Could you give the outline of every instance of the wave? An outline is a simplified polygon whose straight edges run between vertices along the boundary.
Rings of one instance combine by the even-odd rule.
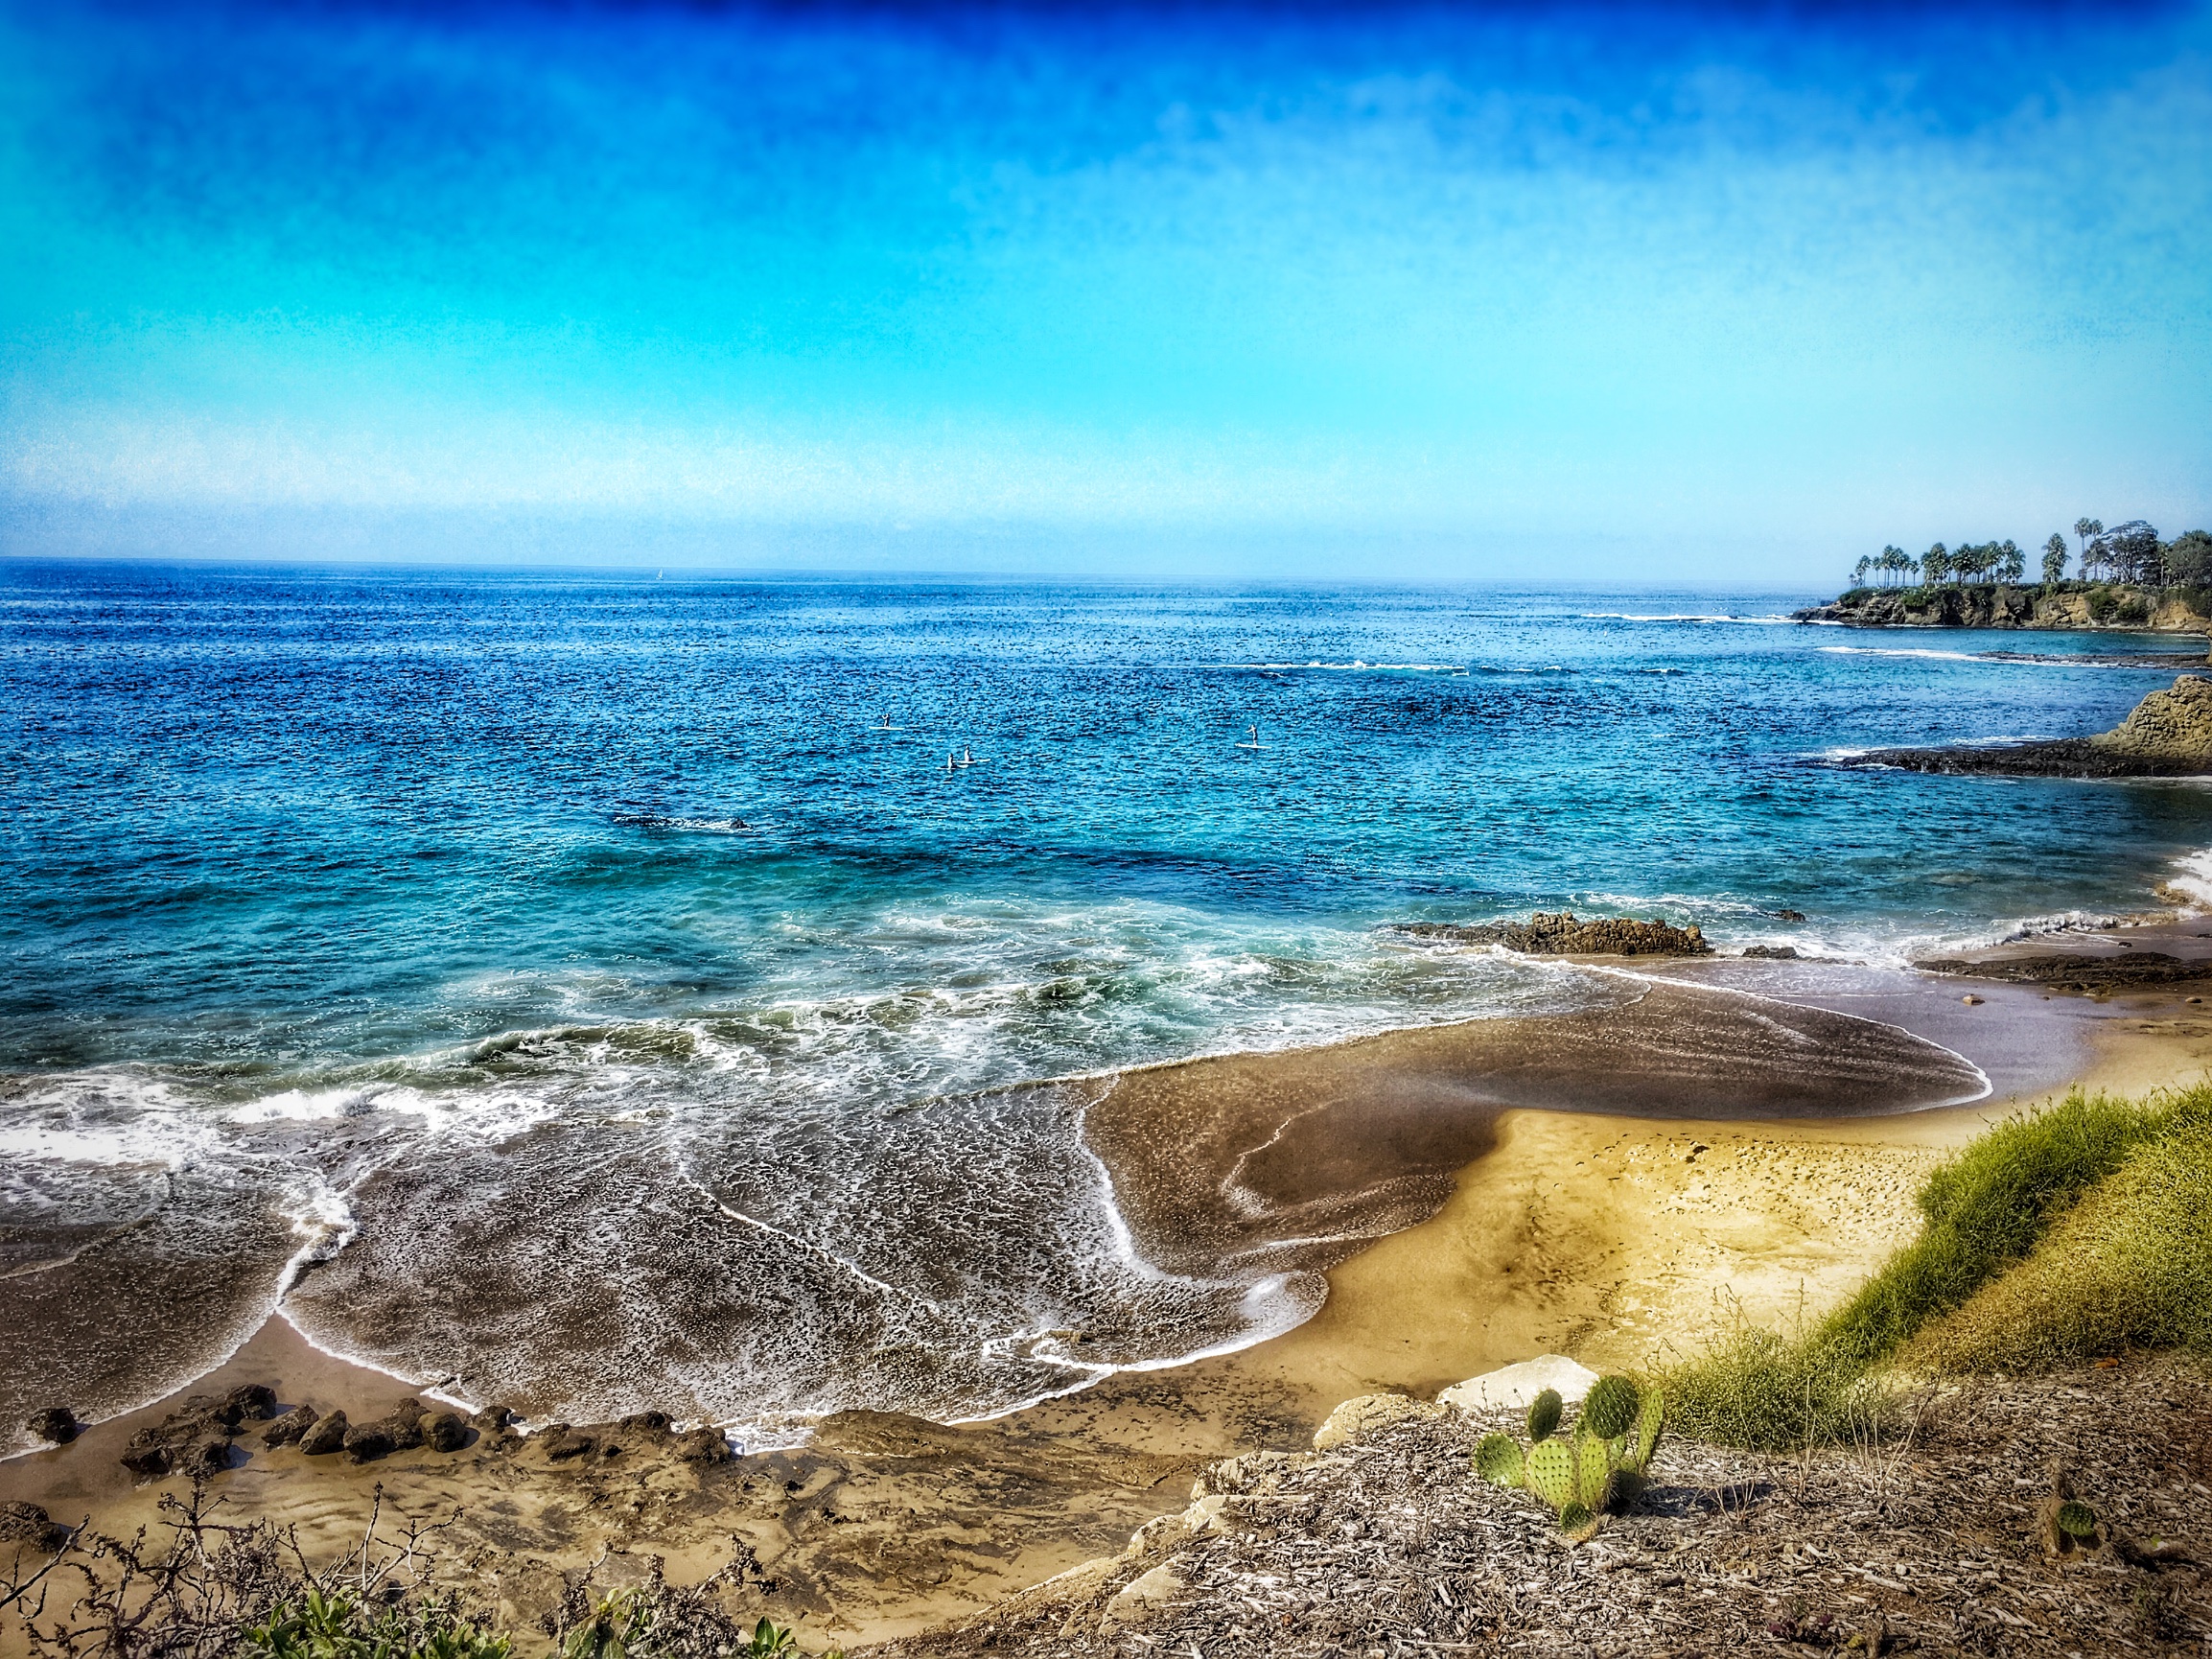
[[[1304,662],[1238,662],[1222,664],[1222,668],[1277,671],[1300,670],[1431,672],[1461,675],[1469,670],[1462,665],[1400,662],[1368,662],[1362,660],[1339,662],[1313,660]]]
[[[1657,614],[1618,613],[1580,613],[1581,619],[1602,619],[1655,623],[1774,625],[1794,623],[1795,619],[1783,615],[1740,615],[1726,613],[1678,613]]]
[[[611,821],[617,826],[654,830],[727,834],[758,834],[764,832],[760,827],[737,817],[708,818],[648,813],[615,813]]]
[[[1991,660],[1987,654],[1955,651],[1927,647],[1886,647],[1831,645],[1816,647],[1817,651],[1824,654],[1872,655],[1880,657],[1910,658],[1965,662],[1986,662]]]
[[[2168,890],[2180,896],[2200,909],[2212,909],[2212,849],[2185,854],[2174,861],[2175,875],[2169,876],[2163,885]]]

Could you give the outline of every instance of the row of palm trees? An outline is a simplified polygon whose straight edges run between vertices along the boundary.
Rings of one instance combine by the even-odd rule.
[[[2107,530],[2099,520],[2084,518],[2072,526],[2081,544],[2080,568],[2083,580],[2122,580],[2154,587],[2198,578],[2197,544],[2202,532],[2191,532],[2171,544],[2161,543],[2154,528],[2143,521],[2131,521]],[[1947,548],[1939,542],[1917,558],[1895,546],[1885,546],[1878,555],[1860,557],[1852,572],[1855,586],[1866,587],[1872,577],[1886,587],[1948,581],[2018,583],[2026,579],[2027,554],[2010,540]],[[2065,579],[2069,549],[2063,533],[2054,532],[2043,546],[2040,562],[2041,581],[2054,584]]]

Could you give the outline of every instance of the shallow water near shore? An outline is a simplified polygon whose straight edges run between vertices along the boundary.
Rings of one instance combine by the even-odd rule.
[[[1945,656],[1832,650],[1874,641],[1780,620],[1807,596],[640,579],[617,576],[14,565],[0,570],[0,661],[13,724],[6,764],[9,984],[0,1015],[0,1393],[10,1422],[57,1397],[102,1415],[166,1390],[244,1341],[278,1301],[314,1340],[477,1398],[504,1392],[544,1417],[664,1408],[770,1437],[852,1405],[971,1418],[1132,1367],[1255,1341],[1311,1313],[1313,1261],[1247,1250],[1173,1253],[1138,1229],[1086,1118],[1126,1068],[1469,1020],[1589,1020],[1642,995],[1618,976],[1426,945],[1392,928],[1565,907],[1700,922],[1724,950],[1759,943],[1878,963],[1998,939],[2038,919],[2131,914],[2212,842],[2212,796],[2200,790],[1873,774],[1830,763],[1855,747],[2102,730],[2171,670],[2100,665],[2141,640],[2035,635],[2040,662],[1983,658],[2019,637],[1944,635]],[[1965,1097],[1931,1053],[1925,1101]]]

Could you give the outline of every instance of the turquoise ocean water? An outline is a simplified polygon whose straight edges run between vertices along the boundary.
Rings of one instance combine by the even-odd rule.
[[[323,1345],[551,1416],[659,1406],[772,1433],[815,1412],[861,1404],[959,1418],[1286,1326],[1314,1306],[1314,1284],[1162,1275],[1130,1244],[1079,1135],[1082,1089],[973,1099],[971,1090],[1211,1052],[1290,1046],[1398,1025],[1575,1007],[1607,993],[1574,972],[1416,945],[1391,925],[1570,908],[1700,922],[1724,951],[1760,943],[1878,962],[2004,936],[2037,921],[2134,914],[2211,875],[2212,795],[2192,783],[2125,785],[1929,777],[1849,764],[1866,747],[2097,731],[2176,670],[2109,660],[2198,642],[2105,636],[1866,633],[1786,621],[1817,594],[1621,594],[1431,588],[806,580],[21,563],[0,566],[6,979],[0,1024],[0,1306],[75,1334],[7,1357],[20,1394],[112,1410],[218,1356],[277,1304]],[[1094,1332],[1080,1361],[1053,1333]]]

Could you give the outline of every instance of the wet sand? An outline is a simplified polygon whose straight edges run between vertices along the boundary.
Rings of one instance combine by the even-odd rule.
[[[1567,1351],[1595,1366],[1634,1365],[1689,1349],[1732,1320],[1812,1318],[1848,1293],[1915,1225],[1910,1197],[1920,1173],[1993,1119],[2077,1078],[2127,1091],[2196,1079],[2212,1064],[2212,1023],[2191,984],[2100,997],[1899,975],[1828,995],[1936,1038],[1904,1040],[1888,1020],[1841,1022],[1670,981],[1768,973],[1765,965],[1703,963],[1666,969],[1636,1001],[1578,1033],[1511,1031],[1515,1021],[1399,1034],[1306,1055],[1214,1061],[1125,1076],[1090,1124],[1147,1249],[1327,1273],[1328,1301],[1307,1324],[1255,1347],[1171,1369],[1132,1373],[991,1423],[951,1429],[884,1414],[847,1414],[824,1421],[814,1445],[703,1468],[672,1460],[650,1436],[614,1436],[620,1455],[551,1463],[539,1447],[407,1452],[364,1467],[258,1446],[217,1484],[238,1510],[299,1523],[308,1543],[359,1527],[375,1486],[415,1511],[467,1510],[451,1536],[470,1585],[524,1628],[547,1618],[568,1576],[592,1567],[600,1585],[636,1580],[658,1555],[674,1580],[718,1579],[733,1605],[800,1623],[811,1647],[880,1639],[955,1617],[1118,1545],[1145,1519],[1181,1507],[1198,1465],[1245,1449],[1298,1446],[1338,1400],[1380,1389],[1421,1392],[1536,1352]],[[113,1532],[151,1520],[161,1484],[133,1488],[114,1458],[156,1408],[98,1427],[74,1445],[0,1464],[0,1494]],[[401,1381],[318,1354],[279,1320],[194,1391],[272,1381],[283,1398],[375,1416],[407,1390]],[[1968,1106],[1905,1110],[1912,1099],[1951,1099],[1967,1070],[1949,1049],[2004,1086]],[[1566,1088],[1580,1110],[1547,1110],[1547,1091]]]

